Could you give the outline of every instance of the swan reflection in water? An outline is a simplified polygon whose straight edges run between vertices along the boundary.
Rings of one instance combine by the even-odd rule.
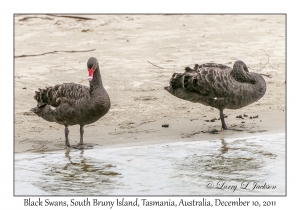
[[[68,147],[65,152],[63,161],[61,157],[53,158],[56,161],[55,165],[51,159],[46,163],[49,167],[45,170],[43,172],[42,180],[38,181],[35,185],[52,194],[54,192],[58,194],[65,195],[74,194],[79,195],[94,194],[101,195],[106,194],[116,185],[114,177],[122,175],[114,170],[117,167],[107,162],[107,160],[97,160],[92,158],[88,158],[84,156],[85,150],[75,150]],[[57,163],[58,160],[61,163]]]
[[[285,134],[276,134],[245,138],[192,141],[130,147],[107,148],[97,147],[93,149],[79,150],[68,148],[62,151],[39,153],[15,154],[15,183],[16,195],[40,195],[55,195],[100,195],[221,195],[285,195]],[[276,185],[276,189],[265,190],[257,189],[253,191],[237,189],[233,192],[214,188],[210,189],[205,188],[208,182],[218,183],[225,180],[228,185],[240,186],[245,181],[251,182],[256,181],[265,182],[271,185]]]

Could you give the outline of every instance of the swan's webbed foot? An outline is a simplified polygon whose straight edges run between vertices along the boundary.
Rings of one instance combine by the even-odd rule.
[[[82,150],[83,149],[90,149],[94,147],[94,145],[90,144],[83,144],[79,143],[76,145],[71,147],[71,148],[76,149]]]
[[[84,149],[84,145],[79,143],[80,144],[75,145],[77,146],[72,146],[73,149],[77,149],[81,150]]]

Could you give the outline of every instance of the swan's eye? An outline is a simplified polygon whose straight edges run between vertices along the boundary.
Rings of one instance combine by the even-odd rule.
[[[253,80],[250,81],[251,84],[255,84],[255,81]]]

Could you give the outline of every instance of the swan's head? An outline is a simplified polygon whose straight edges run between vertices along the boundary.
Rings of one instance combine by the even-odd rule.
[[[249,71],[246,65],[243,61],[239,60],[235,62],[233,68],[234,69],[238,70],[238,69],[246,72],[250,72]]]
[[[263,96],[265,94],[266,90],[266,83],[264,79],[260,74],[252,72],[249,72],[248,68],[244,62],[242,61],[236,61],[233,67],[233,70],[232,70],[234,78],[238,81],[244,83],[248,83],[249,87],[248,85],[249,91],[251,88],[254,95],[255,93],[255,97],[252,98],[257,98],[257,100]]]
[[[96,68],[97,70],[98,66],[98,62],[96,58],[92,57],[90,58],[89,59],[87,63],[88,73],[88,79],[90,82],[93,78],[93,75]]]
[[[244,62],[239,60],[235,62],[232,71],[232,75],[238,82],[247,83],[251,83],[251,80],[248,68]]]

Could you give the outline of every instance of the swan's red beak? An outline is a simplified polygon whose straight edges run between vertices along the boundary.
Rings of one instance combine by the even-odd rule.
[[[88,79],[90,82],[93,78],[94,67],[93,69],[93,67],[89,69],[88,70]]]

